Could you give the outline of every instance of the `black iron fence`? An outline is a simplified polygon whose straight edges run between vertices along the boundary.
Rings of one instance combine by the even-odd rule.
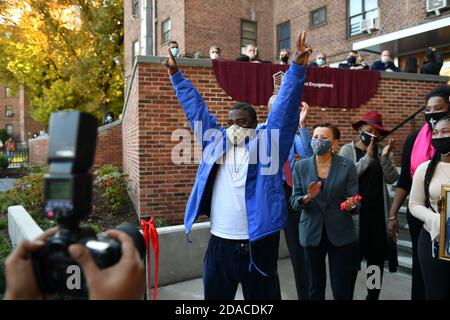
[[[16,168],[27,167],[29,164],[29,148],[27,143],[16,143],[16,151],[10,154],[9,156],[5,149],[6,148],[2,148],[2,153],[7,156],[8,156],[9,160],[9,168]]]

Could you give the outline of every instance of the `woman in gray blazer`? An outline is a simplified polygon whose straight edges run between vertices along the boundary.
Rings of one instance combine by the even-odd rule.
[[[352,298],[351,280],[355,259],[355,229],[352,216],[357,213],[359,205],[356,201],[346,201],[350,198],[358,194],[358,180],[355,165],[351,160],[337,155],[332,151],[338,147],[340,136],[339,128],[325,122],[315,126],[311,144],[315,154],[313,157],[298,161],[295,166],[294,173],[294,186],[293,193],[290,199],[292,207],[301,214],[299,226],[300,230],[300,243],[304,247],[310,285],[309,296],[310,300],[325,300],[326,269],[325,258],[328,253],[331,283],[334,299],[339,300]],[[341,209],[341,203],[348,202]]]

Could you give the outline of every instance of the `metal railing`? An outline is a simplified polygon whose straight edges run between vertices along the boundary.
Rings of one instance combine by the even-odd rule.
[[[16,146],[16,150],[12,155],[12,159],[10,159],[9,169],[10,168],[15,168],[28,167],[29,165],[29,148],[27,143],[17,143]],[[3,150],[3,154],[8,155],[7,154],[6,150]]]
[[[426,107],[427,106],[423,106],[414,113],[408,117],[396,126],[386,135],[380,138],[379,141],[380,142],[382,141],[390,135],[392,134],[401,128],[406,124],[411,121],[412,123],[412,132],[416,131],[415,130],[415,117],[423,111]]]

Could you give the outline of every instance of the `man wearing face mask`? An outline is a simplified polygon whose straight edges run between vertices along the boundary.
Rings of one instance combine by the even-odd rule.
[[[177,42],[175,41],[170,41],[169,43],[169,47],[173,56],[176,58],[180,56],[179,53],[179,46]]]
[[[259,63],[270,63],[270,61],[260,60],[262,59],[257,58],[258,56],[258,49],[256,45],[252,44],[248,44],[246,47],[245,54],[237,58],[236,61],[246,62]]]
[[[370,69],[370,70],[375,71],[397,72],[400,72],[400,70],[393,62],[392,54],[391,54],[389,50],[384,50],[381,54],[381,60],[375,61],[372,65]]]
[[[217,122],[216,118],[209,112],[203,99],[190,81],[186,80],[178,68],[170,50],[168,59],[164,64],[168,71],[177,96],[182,106],[198,140],[202,146],[203,154],[194,185],[186,207],[185,216],[185,229],[188,237],[195,220],[201,215],[210,216],[211,226],[211,236],[204,259],[203,270],[204,296],[207,300],[225,300],[234,299],[239,282],[241,283],[245,300],[264,300],[276,298],[277,278],[276,278],[279,231],[287,225],[287,212],[282,183],[281,168],[288,157],[299,122],[299,105],[305,79],[305,67],[312,51],[305,43],[306,33],[299,34],[297,45],[298,52],[285,76],[278,95],[266,124],[257,130],[257,116],[253,107],[245,103],[238,103],[228,112],[228,129],[223,129]],[[269,164],[261,161],[259,146],[265,146],[272,157]]]
[[[354,70],[367,70],[369,69],[368,65],[364,62],[364,60],[358,52],[354,50],[351,50],[347,58],[347,62],[339,64],[338,68]]]
[[[394,239],[398,236],[398,211],[411,190],[412,178],[418,166],[432,158],[435,152],[431,142],[432,138],[432,130],[438,121],[449,114],[449,86],[443,86],[435,89],[428,93],[426,98],[425,119],[426,122],[420,131],[409,136],[406,140],[403,149],[401,161],[401,172],[397,184],[395,196],[389,214],[389,220],[388,231]],[[423,300],[425,297],[425,290],[421,270],[418,259],[418,240],[423,224],[423,222],[414,217],[408,210],[407,213],[408,224],[411,237],[413,258],[411,300]]]
[[[390,270],[395,272],[398,265],[394,241],[388,241],[387,234],[387,214],[390,208],[389,194],[386,184],[391,184],[397,181],[399,175],[396,169],[392,149],[393,140],[391,139],[386,147],[379,145],[377,141],[380,137],[388,134],[389,130],[383,126],[381,113],[374,111],[365,114],[361,120],[352,123],[352,128],[359,132],[359,141],[350,143],[343,146],[340,151],[340,155],[349,158],[355,163],[358,175],[359,193],[363,199],[361,203],[360,214],[354,217],[357,233],[357,257],[358,267],[365,258],[368,266],[378,266],[383,274],[385,260],[389,260]],[[380,289],[367,289],[366,300],[379,300]],[[353,288],[356,281],[358,271],[354,269],[353,278]]]
[[[219,46],[215,45],[212,46],[211,46],[209,51],[210,57],[211,60],[215,60],[220,58],[221,50],[222,49]]]
[[[329,67],[329,65],[327,63],[327,55],[324,53],[319,53],[316,58],[316,61],[311,63],[310,62],[310,66],[319,67]]]

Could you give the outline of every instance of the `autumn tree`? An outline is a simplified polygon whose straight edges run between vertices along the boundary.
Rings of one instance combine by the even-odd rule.
[[[25,84],[31,106],[31,116],[39,122],[47,124],[51,112],[63,110],[81,110],[96,115],[100,120],[106,111],[113,111],[116,115],[121,112],[123,104],[123,74],[121,61],[123,61],[123,0],[6,0],[0,2],[0,51],[0,81],[8,83]]]

